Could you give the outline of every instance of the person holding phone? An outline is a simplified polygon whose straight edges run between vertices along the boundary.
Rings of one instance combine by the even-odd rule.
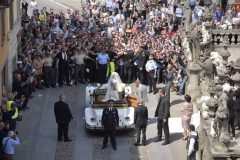
[[[3,148],[2,147],[3,153],[3,160],[13,160],[13,158],[15,151],[15,146],[16,146],[20,145],[20,141],[17,135],[18,135],[18,133],[13,131],[9,131],[8,134],[8,136],[3,138],[2,142]]]

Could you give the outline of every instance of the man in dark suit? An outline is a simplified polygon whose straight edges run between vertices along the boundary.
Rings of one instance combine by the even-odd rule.
[[[58,141],[62,141],[62,137],[64,134],[64,140],[65,142],[69,142],[72,141],[68,136],[68,131],[69,123],[73,118],[71,112],[67,103],[65,103],[65,95],[60,95],[59,97],[59,101],[55,103],[54,108],[54,110],[56,121],[58,125]]]
[[[155,117],[158,117],[157,125],[158,133],[158,139],[155,141],[157,142],[162,140],[162,129],[164,130],[165,140],[165,142],[161,145],[166,145],[170,143],[169,140],[170,135],[169,134],[168,118],[170,117],[170,103],[169,98],[165,95],[165,91],[164,89],[160,89],[159,92],[160,97],[158,103],[157,108],[155,112]]]
[[[140,54],[138,56],[138,60],[139,74],[139,78],[142,84],[146,85],[147,83],[147,79],[145,75],[147,74],[145,67],[145,65],[148,59],[149,53],[147,51],[147,46],[143,46],[141,47],[142,49],[140,50]]]
[[[140,139],[141,133],[142,131],[142,145],[145,146],[146,144],[146,130],[148,118],[148,111],[147,107],[143,105],[143,101],[141,98],[139,101],[139,106],[135,109],[134,118],[134,123],[136,127],[137,135],[137,139],[136,143],[134,143],[135,146],[139,146],[140,144]]]
[[[71,86],[69,78],[69,65],[68,63],[69,59],[69,55],[67,53],[67,49],[68,51],[67,47],[63,47],[62,52],[59,52],[56,57],[57,58],[59,59],[59,86],[62,87],[64,83],[63,80],[64,82],[64,76],[66,81],[66,82],[68,86]]]
[[[116,127],[120,126],[119,125],[119,121],[118,110],[115,108],[113,108],[113,102],[110,102],[108,108],[104,108],[102,115],[102,119],[101,122],[103,127],[104,137],[102,149],[105,149],[107,147],[108,141],[108,137],[110,137],[111,144],[114,150],[116,150],[116,134],[115,136]]]
[[[133,64],[134,56],[134,52],[131,50],[127,50],[123,57],[124,67],[124,78],[125,76],[124,82],[128,84],[131,83],[132,79],[132,73],[134,65]]]

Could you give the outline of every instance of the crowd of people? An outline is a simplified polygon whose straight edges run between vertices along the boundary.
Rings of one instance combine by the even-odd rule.
[[[82,7],[81,11],[68,9],[66,13],[61,12],[57,13],[52,9],[42,8],[43,9],[36,8],[36,1],[33,0],[30,4],[32,10],[28,11],[28,7],[23,7],[22,25],[23,27],[22,46],[23,52],[19,55],[18,70],[23,70],[28,73],[31,87],[30,94],[35,88],[63,86],[65,84],[69,86],[76,84],[89,82],[106,83],[108,78],[114,71],[118,72],[123,82],[129,84],[139,78],[143,84],[150,84],[150,91],[156,93],[156,83],[165,82],[166,72],[168,64],[172,65],[176,72],[181,70],[176,66],[186,67],[186,58],[181,46],[181,41],[180,34],[177,30],[181,23],[181,19],[183,15],[183,10],[181,5],[171,5],[167,6],[167,2],[163,2],[155,7],[144,1],[134,1],[115,2],[109,1],[105,2],[91,2],[81,3]],[[181,81],[181,75],[177,75],[170,80],[174,79],[181,84],[179,94],[184,94],[183,89],[186,78]],[[152,64],[146,65],[150,56],[154,60]],[[23,6],[26,6],[27,2],[23,2]],[[27,13],[31,12],[31,18]],[[149,14],[149,20],[145,19]]]

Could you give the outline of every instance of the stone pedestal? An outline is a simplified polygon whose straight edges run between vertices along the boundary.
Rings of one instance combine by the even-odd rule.
[[[197,101],[195,100],[199,97],[201,97],[201,89],[199,83],[199,72],[201,71],[201,67],[197,64],[192,62],[190,62],[188,66],[189,76],[190,77],[189,80],[189,84],[187,90],[187,92],[190,96],[191,94],[192,101]]]

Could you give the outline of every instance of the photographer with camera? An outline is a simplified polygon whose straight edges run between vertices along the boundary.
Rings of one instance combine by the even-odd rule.
[[[20,145],[20,141],[18,137],[17,138],[18,133],[13,131],[9,131],[8,134],[8,136],[3,138],[2,142],[3,148],[2,147],[3,155],[3,160],[13,160],[13,156],[15,151],[15,146]]]

